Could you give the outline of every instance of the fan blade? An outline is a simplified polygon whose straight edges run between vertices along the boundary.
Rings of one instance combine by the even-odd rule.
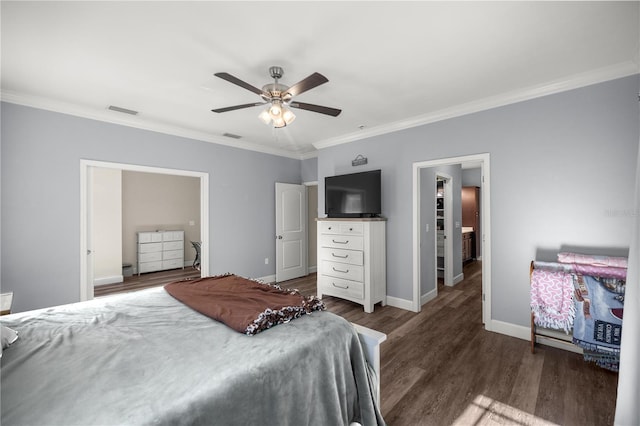
[[[336,117],[341,113],[341,110],[339,109],[323,106],[305,103],[299,102],[292,102],[288,105],[293,108],[303,109]]]
[[[290,87],[284,95],[289,94],[293,97],[316,87],[329,81],[328,79],[321,74],[316,72],[299,82]]]
[[[227,81],[246,89],[259,95],[269,97],[269,94],[260,89],[257,88],[225,72],[215,73],[214,75]]]
[[[220,113],[241,109],[246,108],[263,105],[267,103],[265,102],[259,102],[257,103],[252,103],[233,106],[210,110],[213,112]]]

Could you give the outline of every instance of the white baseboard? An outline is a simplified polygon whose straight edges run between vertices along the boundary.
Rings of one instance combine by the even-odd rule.
[[[262,281],[266,283],[274,283],[276,280],[276,275],[274,274],[272,275],[271,275],[255,278],[258,280]]]
[[[496,320],[491,320],[490,327],[491,328],[487,330],[494,332],[518,338],[525,340],[530,340],[531,332],[530,328],[523,326]]]
[[[96,278],[93,281],[93,285],[96,286],[111,284],[117,283],[121,283],[124,281],[123,276],[124,275],[117,275],[115,276]]]
[[[454,277],[453,276],[453,280],[452,284],[445,284],[446,286],[451,287],[452,287],[461,282],[464,280],[464,273],[461,273]]]
[[[531,339],[531,332],[530,327],[522,326],[495,320],[491,320],[491,331],[528,341]],[[582,348],[572,344],[571,342],[561,342],[557,340],[540,335],[536,336],[536,343],[561,349],[566,350],[580,354],[584,353],[583,352]]]
[[[421,306],[436,298],[437,296],[437,289],[434,289],[426,293],[421,296]]]
[[[256,278],[257,279],[268,283],[272,283],[276,281],[276,275],[274,274],[270,275]],[[317,266],[313,266],[308,268],[308,274],[317,272]]]
[[[414,312],[413,311],[413,301],[404,299],[388,296],[387,295],[386,300],[387,305],[398,308],[410,311]]]

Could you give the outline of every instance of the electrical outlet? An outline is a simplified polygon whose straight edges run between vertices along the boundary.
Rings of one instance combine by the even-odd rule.
[[[195,226],[195,222],[194,220],[190,220],[189,222],[189,226]]]
[[[267,256],[264,260],[265,265],[268,265],[269,263],[269,259]]]
[[[429,232],[430,227],[429,226],[428,222],[425,227],[425,229],[426,227],[425,232]]]

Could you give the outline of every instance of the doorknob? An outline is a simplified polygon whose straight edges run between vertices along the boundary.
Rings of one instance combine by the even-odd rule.
[[[280,235],[276,236],[277,239],[281,239],[284,238]]]

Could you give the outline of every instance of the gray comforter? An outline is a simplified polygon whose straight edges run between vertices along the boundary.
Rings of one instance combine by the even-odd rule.
[[[19,339],[3,352],[1,374],[1,425],[179,425],[346,425],[353,420],[366,425],[383,424],[368,383],[366,363],[356,333],[346,320],[327,312],[316,312],[252,336],[243,335],[190,309],[171,297],[161,287],[97,300],[2,317],[2,324],[19,331]]]

